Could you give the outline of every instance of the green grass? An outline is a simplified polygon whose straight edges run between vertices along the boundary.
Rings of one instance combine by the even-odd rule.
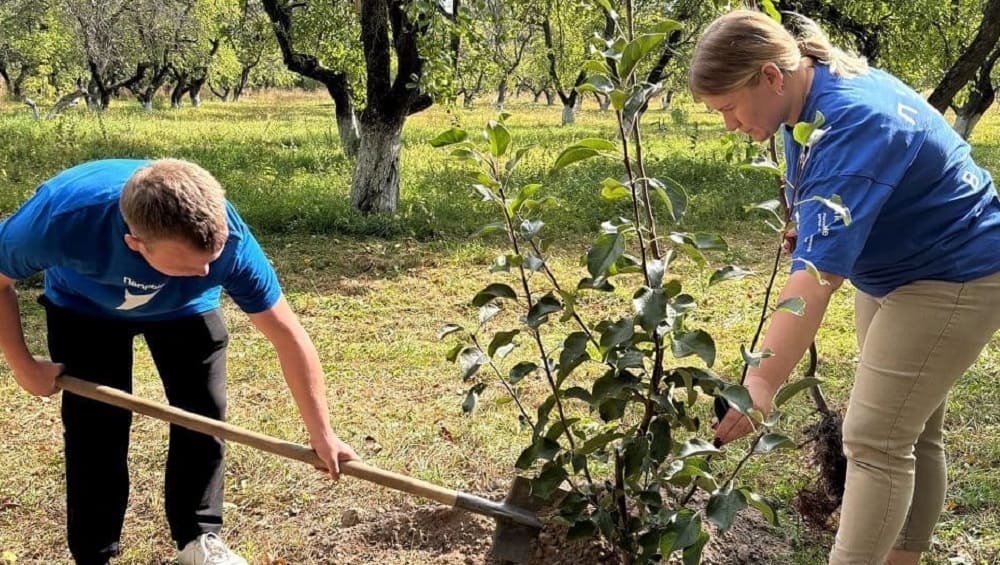
[[[376,465],[456,488],[485,493],[508,480],[525,437],[517,428],[514,407],[497,403],[499,387],[488,388],[474,417],[462,417],[460,406],[466,387],[444,355],[451,345],[436,340],[437,329],[446,322],[472,323],[476,314],[468,299],[487,282],[504,279],[486,270],[500,250],[495,240],[470,237],[493,217],[470,189],[465,170],[426,142],[454,123],[475,131],[495,114],[488,108],[452,111],[438,107],[409,118],[405,129],[400,211],[391,217],[363,217],[349,207],[350,164],[337,147],[330,102],[322,97],[266,95],[234,104],[208,102],[201,108],[143,114],[133,104],[119,103],[101,117],[75,110],[52,121],[37,122],[12,103],[0,107],[0,216],[9,213],[45,178],[76,162],[98,157],[180,157],[196,161],[217,175],[275,262],[292,305],[315,340],[326,368],[334,429]],[[227,538],[256,563],[323,563],[322,551],[337,551],[340,513],[347,508],[393,509],[404,497],[348,479],[333,487],[311,469],[234,445],[227,472]],[[928,563],[995,563],[1000,551],[1000,473],[1000,392],[994,382],[1000,367],[1000,341],[995,341],[952,393],[946,434],[951,462],[948,501]],[[31,397],[16,387],[6,367],[0,367],[0,436],[3,446],[0,487],[0,552],[9,551],[22,563],[66,563],[59,402]],[[645,134],[651,175],[672,177],[686,186],[692,198],[685,229],[719,231],[732,248],[714,261],[737,261],[759,273],[767,272],[773,242],[758,222],[744,217],[742,205],[772,197],[774,186],[766,177],[748,177],[723,162],[719,120],[692,104],[681,126],[666,112],[651,112]],[[517,143],[534,145],[523,172],[523,182],[540,180],[562,203],[546,217],[554,268],[568,280],[580,277],[579,255],[601,221],[624,212],[599,199],[599,181],[619,174],[616,163],[592,161],[550,178],[545,172],[563,146],[582,137],[608,137],[611,117],[587,106],[572,127],[559,127],[559,109],[515,103],[509,123]],[[225,304],[230,330],[230,419],[236,424],[294,441],[307,440],[269,345],[229,303]],[[119,563],[164,563],[173,555],[161,506],[166,426],[147,418],[135,419],[132,448],[132,495],[124,536],[126,553]],[[715,336],[720,354],[717,369],[729,379],[738,375],[738,346],[752,335],[765,280],[760,276],[702,291],[707,274],[679,261],[687,290],[699,296],[698,322]],[[850,388],[855,352],[850,291],[836,294],[819,339],[821,371],[834,404],[844,403]],[[783,506],[809,476],[800,453],[753,459],[742,479]],[[783,509],[784,524],[778,532],[794,550],[793,563],[822,563],[831,538],[807,532]],[[1000,173],[1000,115],[995,111],[984,119],[972,141],[977,159]],[[23,317],[32,350],[44,354],[44,319],[33,300],[38,285],[23,285]],[[162,400],[163,394],[146,350],[137,349],[136,394]],[[586,299],[588,316],[630,312],[629,295]],[[810,409],[804,398],[793,403],[790,428],[808,421]],[[380,444],[381,451],[365,451],[366,437]],[[541,387],[529,383],[529,394],[538,398]]]

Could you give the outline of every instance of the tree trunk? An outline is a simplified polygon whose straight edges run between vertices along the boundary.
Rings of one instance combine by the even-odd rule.
[[[463,92],[463,107],[468,109],[472,108],[475,97],[475,93],[471,91],[467,90]]]
[[[610,96],[597,93],[595,93],[595,97],[598,101],[600,112],[606,112],[609,110],[611,102]]]
[[[200,93],[200,86],[198,89],[192,88],[189,92],[189,98],[193,107],[196,108],[200,107],[201,102]]]
[[[23,97],[23,84],[30,74],[30,66],[26,65],[22,65],[16,77],[13,82],[12,89],[12,94],[19,99]]]
[[[953,127],[957,133],[967,140],[980,119],[992,105],[996,98],[996,89],[993,84],[992,77],[993,69],[1000,58],[1000,48],[997,48],[979,67],[976,79],[971,85],[967,102],[961,108],[954,108],[957,117]]]
[[[153,102],[152,95],[149,96],[141,98],[140,101],[141,104],[145,113],[153,113]]]
[[[973,78],[979,68],[996,47],[1000,38],[1000,0],[990,0],[984,8],[984,14],[975,37],[951,67],[928,98],[928,103],[942,113],[948,108],[956,94]]]
[[[661,109],[665,110],[669,108],[671,103],[674,92],[672,89],[667,89],[661,97]]]
[[[397,210],[399,199],[399,185],[401,138],[402,122],[395,124],[377,120],[368,123],[363,120],[361,124],[361,142],[351,187],[351,201],[354,208],[364,213],[391,213]]]
[[[180,77],[171,92],[171,107],[174,109],[181,109],[183,97],[187,89],[186,81]]]
[[[508,81],[506,77],[500,79],[498,86],[498,91],[496,103],[496,107],[498,111],[503,111],[506,98],[508,85]]]
[[[545,90],[542,90],[537,92],[533,92],[533,104],[538,104],[542,95],[544,91]]]
[[[562,112],[562,125],[566,125],[571,124],[575,122],[575,105],[571,104],[564,104]]]
[[[543,91],[543,92],[546,99],[546,105],[549,106],[553,106],[554,104],[554,96],[552,91],[547,89]]]
[[[337,128],[342,148],[346,156],[352,158],[358,155],[361,138],[359,130],[358,121],[355,113],[352,111],[345,114],[337,113],[336,118]]]

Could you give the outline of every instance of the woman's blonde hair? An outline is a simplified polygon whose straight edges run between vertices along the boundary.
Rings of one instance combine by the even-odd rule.
[[[783,72],[794,72],[799,68],[802,57],[807,56],[829,66],[832,73],[842,76],[852,76],[866,73],[868,69],[867,60],[833,46],[828,37],[813,20],[800,15],[791,14],[797,31],[794,35],[765,13],[749,10],[736,10],[720,17],[710,24],[696,45],[689,72],[689,87],[694,96],[727,94],[744,87],[757,85],[763,65],[773,63]]]
[[[218,182],[210,173],[194,163],[175,159],[160,159],[136,170],[123,187],[119,201],[120,210],[133,235],[150,243],[167,239],[182,241],[200,250],[215,252],[222,249],[228,237],[228,225],[224,191]]]

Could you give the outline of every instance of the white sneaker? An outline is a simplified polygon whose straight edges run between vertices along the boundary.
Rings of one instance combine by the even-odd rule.
[[[201,535],[186,545],[177,556],[178,565],[248,565],[247,561],[230,550],[216,533],[207,533]]]

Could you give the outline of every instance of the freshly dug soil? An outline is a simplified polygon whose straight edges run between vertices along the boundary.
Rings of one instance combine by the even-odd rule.
[[[345,514],[344,523],[354,525],[337,527],[330,537],[328,547],[317,547],[309,562],[352,565],[373,564],[499,565],[491,553],[494,523],[492,519],[443,507],[411,506],[392,510],[353,509]],[[745,510],[737,518],[732,528],[722,537],[711,531],[713,536],[703,553],[702,563],[706,565],[761,565],[786,563],[791,552],[786,542],[775,534],[765,520],[752,510]],[[532,565],[615,565],[622,562],[609,545],[596,539],[567,543],[564,528],[548,525],[535,541]]]

